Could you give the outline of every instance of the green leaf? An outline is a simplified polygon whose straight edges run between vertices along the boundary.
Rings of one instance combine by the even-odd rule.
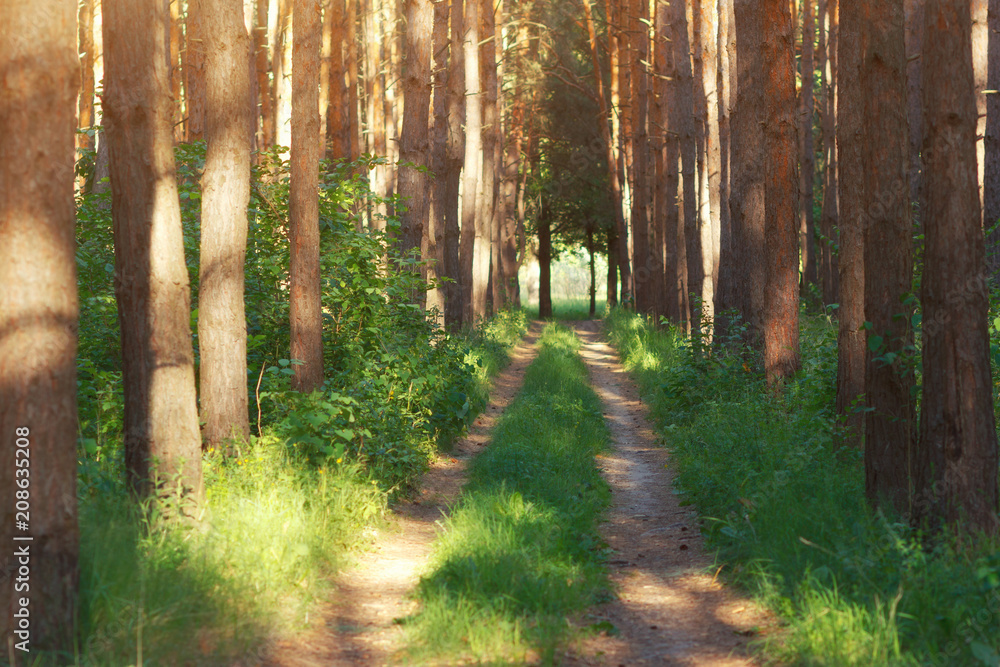
[[[973,641],[970,645],[971,651],[974,657],[978,659],[983,664],[992,667],[996,667],[1000,666],[1000,655],[992,648],[987,645],[977,641]]]
[[[339,436],[347,440],[352,440],[354,436],[354,430],[350,429],[336,429],[334,432]]]
[[[873,352],[877,352],[881,348],[883,344],[883,337],[875,335],[868,337],[868,342],[867,340],[869,350]]]

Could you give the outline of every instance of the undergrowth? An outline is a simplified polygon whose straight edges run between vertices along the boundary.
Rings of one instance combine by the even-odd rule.
[[[176,665],[261,664],[275,637],[288,637],[308,626],[336,571],[366,545],[392,499],[409,494],[437,451],[446,450],[487,402],[490,378],[507,363],[507,352],[527,328],[522,311],[501,312],[474,331],[443,332],[412,303],[414,294],[428,287],[420,281],[414,258],[398,256],[391,241],[399,221],[386,219],[386,231],[359,230],[357,211],[376,201],[360,176],[376,158],[366,157],[358,165],[327,164],[321,176],[320,210],[326,380],[321,390],[305,396],[291,390],[289,380],[297,360],[289,359],[287,210],[288,206],[288,164],[276,150],[261,156],[252,185],[246,265],[246,290],[251,442],[204,453],[205,498],[194,521],[180,520],[168,505],[135,503],[126,492],[122,443],[123,403],[118,324],[113,284],[114,259],[108,194],[82,194],[78,200],[78,261],[81,306],[78,372],[80,573],[77,655],[54,661],[59,665]],[[197,322],[200,177],[205,144],[180,145],[176,153],[186,255],[192,288],[192,331]]]
[[[766,390],[756,357],[740,346],[715,348],[710,355],[674,330],[653,328],[643,318],[615,309],[607,319],[611,337],[627,368],[634,374],[672,453],[683,503],[696,506],[703,520],[702,528],[729,578],[753,593],[778,614],[784,627],[759,641],[765,658],[779,664],[828,665],[1000,665],[1000,559],[995,542],[962,547],[945,541],[928,547],[904,521],[871,510],[864,498],[863,452],[838,446],[835,440],[836,329],[825,317],[802,317],[802,370],[779,397]]]
[[[588,385],[586,368],[576,353],[579,343],[570,331],[550,323],[543,332],[539,356],[527,371],[521,394],[504,413],[493,431],[491,446],[474,460],[462,497],[445,523],[445,532],[435,546],[428,571],[416,590],[422,609],[408,621],[410,644],[407,659],[437,658],[453,662],[468,660],[491,664],[554,663],[558,647],[573,633],[566,617],[610,596],[605,569],[605,546],[597,531],[598,521],[610,503],[610,490],[594,465],[594,457],[607,446],[608,436],[599,400]]]

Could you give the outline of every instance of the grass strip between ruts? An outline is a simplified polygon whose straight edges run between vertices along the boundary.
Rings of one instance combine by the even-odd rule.
[[[407,621],[410,633],[407,659],[473,660],[491,665],[530,662],[553,663],[559,648],[574,634],[568,616],[610,596],[605,566],[606,550],[596,528],[610,502],[610,490],[595,465],[594,456],[606,448],[609,438],[599,400],[589,385],[586,368],[576,352],[580,341],[567,329],[550,323],[543,331],[539,356],[527,370],[522,392],[495,426],[491,446],[472,462],[468,486],[445,524],[445,532],[436,543],[428,572],[417,587],[421,610]]]

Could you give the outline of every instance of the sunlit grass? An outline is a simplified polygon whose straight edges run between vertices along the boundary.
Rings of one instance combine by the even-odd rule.
[[[610,491],[594,466],[594,456],[606,446],[608,435],[597,398],[587,383],[586,367],[575,353],[579,343],[569,331],[550,325],[544,330],[539,357],[527,371],[523,391],[494,429],[491,446],[473,462],[464,495],[445,524],[445,532],[436,545],[431,564],[417,591],[422,610],[409,621],[410,645],[406,660],[436,658],[453,661],[470,660],[486,663],[552,662],[557,647],[572,631],[565,617],[609,595],[604,566],[604,545],[596,530],[597,522],[610,501]]]
[[[710,356],[697,356],[675,330],[653,329],[636,316],[616,309],[608,319],[612,339],[627,366],[634,374],[669,447],[678,473],[676,483],[686,503],[694,505],[705,519],[704,530],[727,576],[777,612],[786,626],[759,641],[766,658],[780,664],[827,665],[987,665],[1000,663],[1000,556],[997,541],[985,538],[958,546],[945,539],[931,545],[900,519],[872,512],[864,496],[863,451],[839,447],[835,441],[836,329],[826,317],[805,316],[802,325],[803,370],[780,398],[766,390],[754,352],[713,350]],[[649,361],[650,354],[662,360],[660,369]]]
[[[560,299],[554,298],[552,303],[553,307],[553,320],[574,321],[591,319],[589,312],[589,297],[579,297],[581,298]],[[606,301],[599,296],[596,302],[596,313],[595,318],[602,318],[606,311]],[[537,304],[527,305],[525,310],[531,319],[539,319],[539,308]]]

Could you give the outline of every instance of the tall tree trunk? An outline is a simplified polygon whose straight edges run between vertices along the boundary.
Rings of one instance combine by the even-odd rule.
[[[977,112],[977,167],[979,192],[981,206],[983,202],[984,168],[985,163],[984,154],[985,147],[984,141],[987,113],[987,95],[983,92],[988,89],[987,83],[988,77],[988,43],[989,39],[988,22],[988,0],[970,0],[972,21],[972,53]]]
[[[407,210],[401,214],[400,252],[420,251],[428,220],[429,178],[423,168],[431,166],[430,144],[428,134],[431,87],[431,63],[434,10],[431,0],[406,0],[406,71],[404,83],[404,92],[406,107],[400,139],[400,158],[403,163],[414,165],[400,167],[399,178],[399,193],[402,197]]]
[[[624,199],[624,186],[621,176],[621,112],[619,91],[620,55],[620,27],[615,23],[621,19],[615,13],[618,0],[605,0],[607,27],[607,36],[609,44],[609,74],[610,98],[606,102],[606,109],[610,116],[611,128],[609,137],[610,141],[607,151],[608,168],[614,209],[618,266],[621,278],[621,303],[627,304],[631,301],[632,287],[631,257],[628,252],[628,231],[623,213]]]
[[[987,265],[995,285],[1000,285],[1000,229],[995,229],[1000,217],[1000,94],[989,94],[987,98],[987,118],[984,142],[984,183],[983,187],[984,209],[984,228],[991,233],[987,242]],[[1000,0],[989,0],[988,21],[989,25],[988,66],[988,80],[987,87],[991,90],[1000,90]]]
[[[488,239],[482,239],[483,225],[477,218],[476,202],[480,181],[480,164],[482,156],[482,103],[480,83],[479,20],[479,0],[467,0],[463,24],[465,30],[463,38],[466,102],[465,149],[461,203],[461,236],[460,259],[463,311],[463,324],[474,325],[476,314],[474,304],[477,300],[475,292],[477,288],[485,293],[486,284],[476,282],[474,255],[483,253],[483,245]]]
[[[859,10],[859,0],[841,0],[843,7],[838,53],[840,54],[837,73],[837,122],[839,237],[839,271],[840,305],[838,312],[838,369],[836,411],[846,422],[846,441],[860,447],[864,433],[864,420],[860,405],[855,405],[865,394],[865,360],[867,351],[865,330],[861,327],[865,321],[865,279],[863,214],[866,198],[862,156],[864,146],[863,129],[866,121],[860,76],[862,19]]]
[[[837,85],[839,18],[839,0],[826,0],[825,23],[829,29],[821,30],[821,39],[826,35],[821,50],[826,55],[821,65],[822,115],[822,134],[824,162],[822,211],[820,225],[822,244],[818,252],[820,265],[820,279],[822,283],[824,305],[828,307],[839,302],[838,254],[832,251],[837,240],[838,218],[838,164],[836,140],[837,115]]]
[[[645,63],[649,60],[648,45],[648,3],[644,0],[631,0],[630,7],[631,74],[632,96],[632,170],[633,176],[631,206],[631,218],[633,242],[633,258],[636,310],[645,314],[651,313],[653,309],[654,279],[650,254],[647,173],[649,136],[647,126],[647,115],[649,101],[647,72]]]
[[[703,280],[701,291],[703,312],[710,321],[715,318],[721,236],[721,159],[719,115],[718,65],[718,17],[717,8],[712,0],[695,0],[700,13],[695,18],[699,36],[697,44],[701,50],[701,88],[697,91],[704,96],[696,96],[704,125],[703,163],[700,183],[702,256],[703,264]],[[711,330],[703,332],[711,336]]]
[[[795,82],[793,26],[786,0],[763,0],[761,9],[763,34],[762,44],[763,62],[770,65],[762,81],[767,108],[765,132],[765,222],[764,233],[767,268],[764,301],[764,365],[768,383],[772,385],[791,376],[799,369],[798,290],[798,247],[796,155]]]
[[[694,158],[693,143],[689,157],[685,151],[686,134],[690,133],[692,102],[690,82],[690,63],[685,12],[682,3],[669,3],[666,8],[666,37],[670,47],[665,55],[664,70],[666,77],[666,114],[663,119],[665,136],[665,161],[666,177],[662,194],[667,200],[664,234],[666,247],[664,269],[667,292],[667,311],[671,319],[690,330],[690,316],[687,226],[688,216],[694,216],[693,197],[689,204],[685,190],[689,185],[686,177],[682,180],[682,171]]]
[[[94,75],[95,57],[95,48],[93,36],[94,22],[94,0],[82,0],[79,5],[78,31],[79,35],[80,71],[79,112],[77,126],[81,129],[88,129],[96,124],[94,100],[95,92],[95,79]],[[77,137],[77,146],[82,149],[94,149],[95,143],[92,135],[80,133]]]
[[[909,480],[912,473],[915,418],[915,405],[911,390],[916,379],[904,360],[913,341],[911,322],[912,307],[903,303],[912,290],[912,236],[907,177],[906,84],[903,0],[866,0],[859,6],[862,22],[860,79],[864,119],[862,163],[867,204],[863,217],[865,280],[865,320],[870,323],[865,376],[866,399],[865,432],[866,494],[875,505],[884,503],[905,515],[908,511]]]
[[[460,229],[459,225],[460,209],[460,183],[465,150],[463,129],[465,113],[465,84],[463,40],[464,32],[464,11],[463,0],[450,0],[450,56],[447,85],[447,122],[446,171],[439,179],[443,185],[441,212],[444,228],[444,275],[452,280],[445,285],[445,323],[453,328],[461,325],[463,316],[463,275],[459,261]]]
[[[323,381],[322,319],[320,285],[320,242],[318,208],[319,132],[318,94],[319,82],[318,62],[321,42],[320,12],[318,0],[294,0],[292,75],[292,133],[291,140],[289,213],[291,358],[304,362],[294,367],[293,388],[305,394],[319,388]]]
[[[431,47],[433,56],[432,121],[432,139],[430,145],[430,166],[434,176],[428,185],[429,210],[425,238],[425,258],[432,261],[427,270],[428,282],[446,275],[445,264],[445,208],[449,205],[447,194],[449,121],[448,115],[449,53],[448,22],[451,0],[438,0],[433,6]],[[439,313],[439,324],[443,324],[446,305],[446,287],[442,284],[427,291],[425,306],[429,313],[434,309]]]
[[[924,0],[905,0],[904,4],[906,28],[905,33],[907,64],[907,102],[909,137],[909,171],[910,197],[918,202],[922,202],[922,181],[921,174],[922,166],[921,149],[923,133],[922,72],[923,64],[922,52],[923,46]]]
[[[0,3],[0,59],[6,74],[0,86],[0,155],[0,261],[0,419],[4,442],[0,450],[0,535],[5,546],[0,561],[5,583],[0,588],[0,637],[26,651],[51,650],[73,655],[78,573],[76,356],[78,311],[74,211],[74,144],[75,110],[80,79],[76,34],[76,3],[59,0],[5,0]],[[30,560],[30,589],[24,589],[26,566]],[[7,644],[12,658],[16,649]],[[23,618],[30,628],[19,625]]]
[[[998,501],[997,477],[998,457],[990,372],[990,347],[987,330],[988,288],[976,175],[976,93],[971,54],[971,25],[966,0],[927,0],[925,11],[924,94],[926,132],[923,146],[926,172],[925,267],[922,287],[924,312],[923,396],[916,478],[915,518],[937,528],[943,521],[973,531],[996,532]]]
[[[548,204],[543,198],[537,224],[538,246],[538,257],[540,274],[539,283],[539,318],[544,319],[551,319],[553,315],[551,292],[551,221],[549,215]]]
[[[717,313],[715,327],[716,335],[725,334],[730,326],[728,314],[733,309],[733,283],[736,278],[732,271],[732,234],[730,204],[730,175],[731,113],[734,96],[730,85],[737,83],[730,71],[736,58],[735,30],[732,4],[733,0],[718,0],[718,75],[717,79],[720,159],[720,178],[719,241],[717,271],[716,308]]]
[[[742,278],[734,281],[734,304],[749,328],[749,338],[752,345],[759,347],[762,342],[766,272],[764,236],[765,225],[764,144],[763,121],[765,110],[762,79],[768,64],[763,60],[762,42],[763,38],[761,20],[753,0],[734,0],[734,7],[739,54],[737,58],[737,95],[732,122],[732,141],[731,154],[733,182],[730,201],[734,273]]]
[[[183,71],[182,54],[184,42],[181,15],[181,0],[165,0],[169,5],[169,66],[170,86],[174,112],[172,120],[175,142],[184,141],[184,97],[182,92],[183,78]]]
[[[287,146],[286,140],[290,139],[284,129],[284,122],[289,116],[286,76],[289,68],[287,46],[291,20],[292,0],[277,0],[277,21],[273,36],[273,44],[271,52],[271,63],[273,80],[271,87],[271,107],[272,119],[270,123],[274,133],[274,142],[283,146]]]
[[[596,279],[595,262],[594,231],[592,226],[587,228],[587,248],[589,255],[589,276],[590,280],[589,285],[589,316],[592,320],[596,315]]]
[[[268,20],[269,0],[256,0],[256,9],[253,41],[260,119],[257,141],[258,150],[266,150],[274,145],[275,137],[272,84],[269,79],[270,65],[268,54],[268,37],[267,32]]]
[[[357,9],[359,0],[346,0],[347,5],[346,44],[347,92],[348,104],[346,130],[348,134],[349,152],[350,161],[356,161],[361,155],[361,131],[360,108],[358,84],[358,67],[357,50],[358,32]]]
[[[190,294],[174,168],[173,139],[163,28],[165,18],[162,3],[148,3],[137,0],[104,0],[103,27],[106,61],[104,107],[105,130],[109,146],[115,252],[115,287],[120,324],[123,361],[125,462],[129,486],[140,497],[158,491],[166,495],[181,494],[199,500],[202,490],[201,451],[190,322]]]
[[[675,63],[678,68],[677,89],[678,110],[676,131],[680,136],[680,147],[682,183],[682,208],[684,216],[684,229],[688,292],[700,296],[704,280],[704,268],[701,236],[699,223],[698,174],[698,157],[699,153],[694,105],[695,95],[695,81],[691,55],[692,51],[689,12],[684,8],[691,3],[671,3],[674,18],[672,31],[675,48]],[[690,324],[691,330],[700,320],[700,313],[696,307],[697,301],[689,299],[688,310],[685,318]]]
[[[201,16],[196,12],[191,12],[189,8],[186,20],[186,45],[185,52],[187,57],[184,67],[186,84],[185,88],[187,108],[187,141],[191,142],[204,140],[205,136],[207,96],[205,74],[205,41],[208,35]]]
[[[802,277],[802,286],[815,285],[818,281],[814,210],[815,144],[813,136],[814,110],[813,86],[815,65],[814,60],[815,20],[813,0],[803,0],[802,55],[801,60],[800,131],[800,221]]]
[[[494,36],[495,28],[492,0],[482,0],[478,9],[480,29],[479,68],[480,84],[482,92],[482,126],[481,173],[476,201],[476,236],[473,263],[472,313],[474,322],[487,317],[487,300],[496,226],[494,218],[497,184],[496,146],[498,139],[499,116],[497,112],[497,85],[496,52]]]
[[[246,321],[244,303],[244,263],[247,235],[247,209],[250,191],[250,159],[252,136],[251,91],[249,76],[249,39],[240,16],[241,0],[193,0],[188,11],[192,14],[199,14],[206,33],[207,151],[202,179],[202,201],[198,328],[200,357],[200,401],[204,443],[216,447],[231,439],[245,443],[249,438],[246,345]]]
[[[629,293],[631,307],[635,308],[636,285],[639,267],[634,265],[634,230],[632,226],[632,201],[635,196],[633,146],[633,111],[635,98],[633,92],[632,63],[635,58],[634,37],[631,33],[631,20],[633,0],[614,0],[616,4],[616,17],[619,48],[619,65],[618,69],[620,130],[619,137],[619,166],[623,195],[622,213],[627,237],[623,237],[624,253],[631,267]]]

